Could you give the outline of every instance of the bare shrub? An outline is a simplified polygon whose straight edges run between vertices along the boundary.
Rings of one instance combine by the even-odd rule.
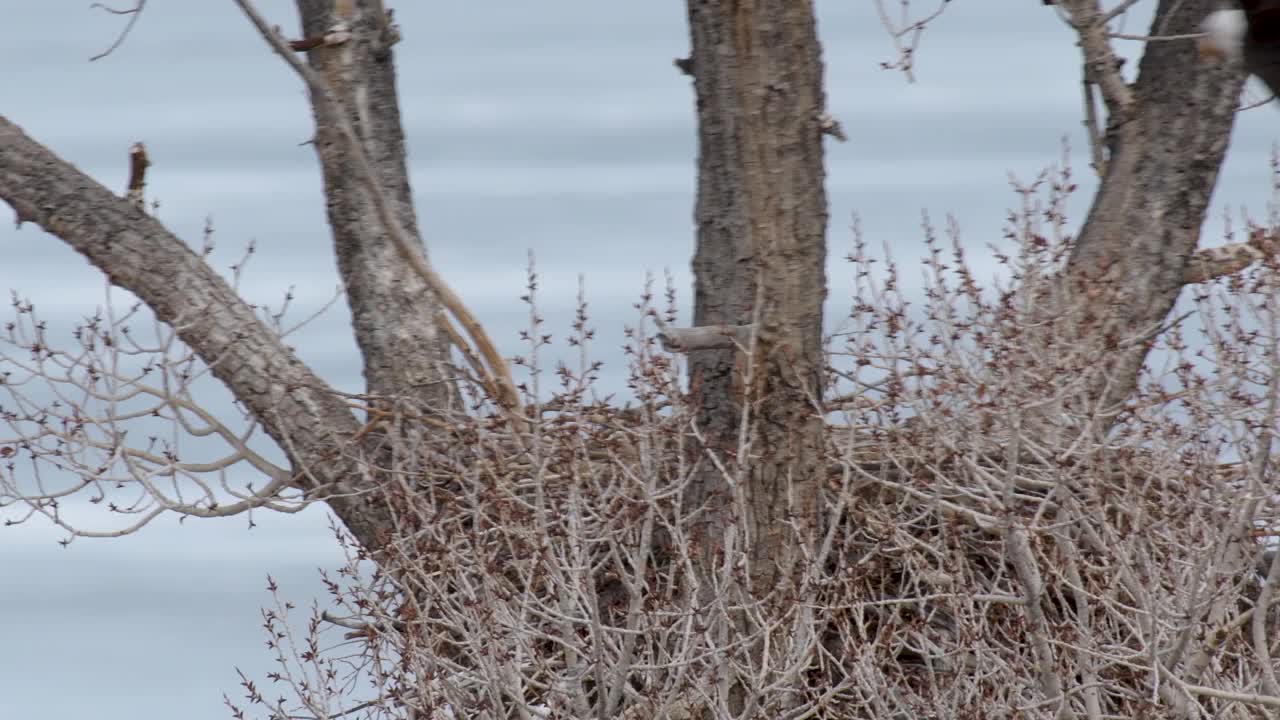
[[[413,465],[382,490],[397,510],[398,529],[377,565],[349,542],[351,562],[331,584],[331,609],[316,611],[303,637],[290,636],[283,611],[268,614],[288,699],[273,703],[254,687],[247,696],[275,717],[755,717],[900,718],[1262,716],[1280,704],[1274,661],[1274,577],[1266,550],[1274,513],[1269,462],[1278,391],[1276,267],[1268,264],[1205,286],[1192,299],[1194,312],[1160,334],[1137,394],[1118,416],[1082,414],[1075,401],[1088,363],[1069,335],[1028,354],[1028,310],[1071,249],[1061,207],[1072,186],[1069,173],[1054,171],[1019,189],[1023,207],[1009,217],[1010,256],[997,254],[1004,279],[985,291],[964,256],[954,222],[940,239],[926,222],[926,288],[918,304],[909,300],[898,268],[877,269],[857,234],[849,264],[859,283],[850,318],[831,346],[832,372],[856,391],[830,401],[826,519],[819,544],[805,547],[809,562],[762,599],[744,594],[746,554],[731,522],[722,538],[696,536],[698,508],[682,507],[683,487],[697,462],[715,462],[731,480],[751,450],[720,458],[691,456],[694,409],[678,388],[675,359],[657,350],[642,323],[630,331],[632,406],[593,402],[585,312],[570,342],[585,350],[578,368],[557,367],[553,398],[540,404],[525,437],[482,412],[456,421],[444,445],[397,455]],[[699,592],[695,560],[704,542],[714,542],[724,558],[710,594]],[[534,350],[546,341],[535,324],[528,337]],[[732,705],[738,684],[748,688],[740,706]]]
[[[482,378],[463,379],[469,411],[446,413],[399,398],[351,398],[369,412],[365,433],[384,439],[368,475],[389,478],[374,493],[393,510],[395,530],[369,549],[343,538],[350,562],[327,580],[332,596],[299,628],[285,604],[264,613],[264,623],[280,664],[268,691],[245,677],[245,710],[260,705],[270,717],[1058,717],[1137,717],[1161,713],[1245,717],[1280,704],[1272,649],[1274,574],[1265,552],[1273,515],[1270,452],[1278,402],[1276,268],[1268,263],[1200,287],[1187,314],[1158,334],[1137,394],[1116,415],[1075,401],[1095,364],[1068,332],[1075,319],[1036,315],[1072,245],[1061,207],[1073,184],[1064,170],[1019,188],[1022,206],[1010,215],[1000,282],[985,291],[965,258],[954,222],[939,237],[927,220],[923,298],[915,300],[892,262],[881,272],[857,233],[849,259],[858,287],[847,324],[830,344],[831,372],[850,393],[826,400],[829,475],[819,542],[805,545],[806,561],[763,598],[747,592],[747,542],[734,522],[708,538],[683,490],[699,463],[714,463],[732,488],[754,455],[746,445],[727,455],[698,454],[695,399],[680,390],[679,360],[658,346],[648,320],[675,321],[673,290],[662,309],[646,293],[628,343],[630,404],[598,397],[585,300],[568,342],[579,351],[577,366],[544,371],[546,344],[530,278],[525,430],[489,398]],[[191,515],[299,508],[313,499],[291,489],[289,474],[248,449],[251,422],[232,432],[196,404],[189,387],[207,371],[160,325],[155,343],[138,342],[128,331],[132,311],[95,316],[75,331],[75,351],[55,351],[31,308],[20,302],[6,337],[6,379],[3,497],[82,535],[58,510],[77,494],[136,521],[106,534],[129,532],[164,510]],[[181,437],[218,436],[232,452],[213,460],[188,461]],[[280,485],[233,485],[225,471],[243,461]],[[136,446],[124,429],[144,417],[171,432]],[[708,578],[694,569],[709,547],[721,571]]]

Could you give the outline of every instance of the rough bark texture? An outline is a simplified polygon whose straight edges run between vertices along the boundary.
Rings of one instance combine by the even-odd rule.
[[[1155,42],[1147,44],[1132,91],[1132,107],[1111,107],[1107,170],[1068,264],[1068,278],[1072,297],[1084,297],[1081,346],[1101,351],[1106,360],[1106,378],[1095,383],[1089,400],[1110,409],[1130,396],[1150,344],[1132,340],[1148,336],[1167,318],[1184,284],[1189,259],[1194,252],[1229,140],[1244,77],[1238,68],[1217,68],[1200,63],[1192,42]],[[1209,0],[1161,0],[1150,35],[1192,34],[1215,4]]]
[[[321,107],[313,103],[316,125],[315,146],[323,174],[325,197],[338,265],[347,293],[357,342],[362,352],[367,389],[370,394],[413,398],[437,407],[451,402],[452,388],[437,381],[452,374],[448,369],[448,342],[435,321],[440,308],[424,283],[401,257],[379,221],[369,196],[363,189]],[[351,27],[352,39],[343,45],[309,51],[310,63],[321,73],[348,114],[403,228],[417,238],[419,234],[407,169],[405,141],[400,118],[394,65],[385,11],[380,0],[361,0],[336,4],[329,0],[298,0],[304,37],[320,35],[336,21],[344,21]]]
[[[824,371],[821,343],[827,213],[820,117],[824,107],[821,56],[812,4],[806,0],[689,0],[692,62],[699,129],[697,244],[693,265],[695,280],[695,326],[757,324],[754,348],[701,350],[690,353],[691,389],[700,403],[700,424],[710,450],[730,459],[739,448],[739,431],[745,405],[750,415],[750,469],[738,503],[745,508],[745,549],[751,564],[751,584],[758,597],[780,582],[779,568],[799,568],[793,561],[797,538],[789,521],[807,533],[815,522],[821,417],[815,406],[821,397]],[[722,474],[707,462],[689,497],[696,504],[709,501],[713,510],[706,518],[704,543],[716,546],[725,536],[731,490]]]
[[[266,328],[216,273],[159,223],[60,159],[0,118],[0,197],[14,207],[20,219],[34,221],[81,252],[115,284],[139,296],[163,321],[176,323],[180,336],[247,407],[286,452],[303,488],[327,490],[339,485],[345,496],[328,500],[337,515],[364,546],[375,550],[391,526],[387,504],[369,492],[376,481],[367,472],[389,458],[376,433],[366,433],[362,448],[349,446],[362,427],[347,407]],[[356,339],[363,354],[368,393],[381,396],[406,398],[437,407],[453,402],[455,388],[438,380],[449,375],[448,341],[436,324],[437,303],[388,238],[367,193],[360,187],[324,110],[315,103],[317,126],[315,144],[321,163],[337,261],[347,291]],[[397,98],[387,16],[379,0],[332,3],[327,0],[299,0],[304,35],[317,35],[341,21],[350,26],[351,38],[339,47],[319,47],[309,53],[312,62],[327,80],[350,118],[404,228],[417,235]]]
[[[287,455],[301,487],[311,489],[342,487],[349,491],[363,474],[347,444],[361,427],[342,399],[336,396],[254,314],[229,285],[193,251],[126,198],[119,197],[24,134],[19,127],[0,116],[0,198],[14,208],[20,220],[34,222],[75,249],[106,274],[111,282],[141,298],[160,320],[174,325],[183,341],[211,366],[213,374],[250,410]],[[328,501],[335,513],[367,548],[378,548],[378,536],[390,527],[389,511],[378,501],[370,502],[367,495],[346,495]]]

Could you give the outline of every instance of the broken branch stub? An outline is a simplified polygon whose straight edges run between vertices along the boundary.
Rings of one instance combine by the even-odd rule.
[[[126,199],[141,211],[145,208],[145,172],[151,163],[142,142],[135,142],[130,148],[129,152],[130,162],[130,173],[127,188]]]
[[[707,349],[746,348],[749,344],[755,331],[755,324],[733,325],[717,325],[682,328],[662,327],[657,337],[665,350],[669,352],[688,352]]]

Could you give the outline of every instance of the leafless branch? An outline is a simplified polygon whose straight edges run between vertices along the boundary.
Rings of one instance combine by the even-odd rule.
[[[875,6],[882,25],[888,34],[897,53],[897,60],[880,63],[883,69],[901,70],[909,82],[914,82],[915,58],[925,29],[929,23],[941,16],[949,4],[949,0],[940,0],[936,8],[918,19],[910,19],[910,0],[901,0],[901,15],[897,23],[891,18],[883,0],[875,0]]]
[[[125,26],[110,46],[102,52],[90,57],[91,62],[101,59],[109,55],[121,46],[128,36],[141,16],[146,4],[147,0],[136,0],[135,6],[127,9],[116,9],[97,2],[92,3],[90,7],[100,9],[110,14],[119,15],[128,15],[129,18]]]
[[[1191,257],[1184,275],[1184,282],[1188,284],[1202,283],[1239,272],[1253,264],[1265,260],[1269,255],[1263,247],[1271,247],[1275,243],[1266,241],[1266,234],[1258,230],[1250,241],[1200,249]]]
[[[352,125],[348,114],[323,78],[314,70],[296,57],[286,41],[265,20],[248,0],[236,0],[237,4],[267,42],[305,82],[313,99],[331,121],[362,183],[372,199],[381,222],[400,253],[459,323],[475,345],[501,395],[497,399],[516,423],[523,423],[520,397],[511,378],[509,367],[479,322],[445,280],[428,263],[417,245],[395,218],[389,199],[379,183]]]
[[[1123,0],[1104,15],[1101,19],[1102,24],[1108,24],[1125,13],[1138,3],[1141,0]]]
[[[1156,42],[1179,41],[1195,40],[1204,37],[1204,33],[1194,33],[1163,35],[1154,36],[1148,35],[1141,35],[1113,32],[1108,32],[1107,37],[1114,39],[1128,40],[1142,42]]]
[[[1100,176],[1106,171],[1105,130],[1096,110],[1093,89],[1097,87],[1107,111],[1106,128],[1125,122],[1132,110],[1134,101],[1131,90],[1120,71],[1121,62],[1108,41],[1114,34],[1108,30],[1109,23],[1132,6],[1133,0],[1126,0],[1104,14],[1097,0],[1062,0],[1056,3],[1068,23],[1078,36],[1083,55],[1083,67],[1085,123],[1089,132],[1091,153],[1095,170]]]
[[[1020,189],[1024,204],[1010,233],[1020,245],[1004,259],[1018,287],[978,288],[953,223],[944,242],[925,224],[929,255],[925,307],[914,309],[892,267],[877,277],[859,239],[851,255],[860,283],[845,347],[830,356],[836,374],[862,394],[864,402],[841,404],[842,422],[828,424],[824,535],[768,598],[744,592],[748,538],[732,527],[708,534],[699,518],[708,508],[684,506],[686,484],[706,462],[726,479],[731,517],[742,517],[742,469],[759,450],[746,441],[726,454],[701,448],[695,393],[683,393],[671,359],[644,330],[653,317],[660,336],[676,319],[642,301],[642,320],[628,333],[629,381],[642,405],[627,411],[591,403],[591,359],[558,369],[559,387],[531,422],[518,455],[508,426],[471,419],[461,423],[452,442],[396,454],[397,481],[384,490],[398,514],[387,567],[362,566],[359,551],[333,591],[314,638],[290,636],[300,650],[279,649],[295,699],[278,714],[314,707],[379,707],[394,717],[440,718],[481,707],[509,717],[816,717],[837,706],[859,717],[931,712],[953,718],[999,705],[1032,719],[1133,717],[1138,710],[1248,717],[1233,704],[1272,707],[1258,643],[1274,636],[1276,598],[1252,568],[1275,514],[1268,497],[1275,473],[1259,453],[1271,443],[1277,370],[1271,326],[1280,330],[1272,265],[1260,262],[1204,286],[1198,300],[1205,358],[1192,365],[1183,317],[1131,342],[1154,342],[1171,355],[1169,369],[1155,368],[1123,421],[1098,434],[1103,408],[1074,406],[1083,374],[1096,370],[1098,353],[1047,320],[1030,329],[1025,315],[1072,243],[1060,214],[1072,185],[1066,167]],[[357,697],[326,679],[357,658],[379,658],[374,691]],[[1054,339],[1026,367],[1006,361],[1032,331]],[[532,348],[526,363],[536,372],[540,322],[530,294]],[[699,576],[694,563],[710,547],[717,571]],[[726,687],[751,682],[735,715]],[[335,647],[318,668],[307,647]],[[582,317],[575,322],[575,344],[588,340]],[[1204,444],[1205,432],[1230,440]]]

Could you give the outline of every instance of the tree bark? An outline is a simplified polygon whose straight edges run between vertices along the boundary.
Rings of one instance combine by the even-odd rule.
[[[1079,336],[1067,340],[1102,360],[1095,380],[1089,383],[1087,403],[1109,415],[1134,392],[1139,371],[1159,327],[1171,311],[1182,288],[1228,144],[1244,77],[1240,67],[1213,67],[1200,62],[1193,42],[1149,42],[1141,59],[1136,83],[1110,93],[1100,81],[1109,111],[1106,171],[1068,262],[1065,294],[1073,302]],[[1161,0],[1150,31],[1152,36],[1194,33],[1215,4],[1209,0]],[[1091,47],[1088,29],[1081,33],[1086,56],[1086,77],[1111,76],[1119,82],[1119,71]],[[1092,5],[1096,14],[1096,2],[1073,0],[1074,5]]]
[[[437,409],[453,403],[454,388],[438,381],[452,375],[447,337],[435,321],[441,308],[423,281],[403,259],[378,220],[376,212],[320,103],[312,103],[316,132],[314,145],[321,165],[327,210],[338,266],[347,293],[355,336],[363,357],[367,391],[374,395],[415,399]],[[420,237],[406,165],[407,153],[398,103],[391,31],[382,0],[359,0],[337,3],[327,0],[297,0],[304,38],[323,34],[335,21],[344,21],[351,30],[350,40],[340,46],[316,49],[308,53],[310,64],[321,74],[347,113],[402,227],[414,237]]]
[[[693,350],[690,354],[691,389],[699,404],[699,423],[707,451],[726,459],[729,475],[743,467],[742,485],[733,489],[724,474],[706,459],[687,497],[692,507],[708,503],[709,510],[699,531],[708,561],[737,541],[749,561],[752,592],[759,599],[779,585],[789,571],[804,568],[796,559],[800,541],[816,528],[822,429],[819,407],[823,390],[822,307],[826,292],[825,264],[827,211],[821,121],[824,105],[822,60],[813,8],[808,0],[691,0],[688,4],[692,51],[688,68],[694,77],[699,136],[696,252],[694,258],[695,326],[756,324],[755,339],[742,348]],[[744,415],[750,428],[746,443],[739,442]]]
[[[83,254],[115,284],[137,295],[165,322],[173,323],[180,337],[251,412],[289,457],[297,484],[322,496],[341,491],[327,502],[364,548],[375,550],[391,535],[391,508],[373,491],[379,481],[373,470],[388,461],[386,445],[359,423],[347,406],[253,315],[252,310],[192,251],[154,220],[27,137],[19,128],[0,117],[0,197],[14,207],[20,220],[33,221]],[[457,389],[441,379],[451,376],[448,338],[437,324],[438,305],[419,276],[403,260],[391,242],[320,104],[313,103],[316,119],[315,144],[324,176],[325,195],[338,265],[346,290],[369,393],[386,398],[412,399],[437,409],[452,404]],[[340,46],[315,48],[308,56],[347,111],[403,227],[417,235],[397,98],[388,17],[379,0],[344,1],[298,0],[305,37],[321,34],[337,22],[345,22],[351,37]]]
[[[367,468],[349,442],[362,428],[344,402],[256,317],[253,311],[203,259],[127,198],[119,197],[23,133],[17,126],[0,116],[0,198],[13,207],[20,221],[34,222],[75,249],[106,274],[111,283],[138,296],[160,320],[173,326],[182,340],[211,368],[212,372],[254,416],[287,456],[298,486],[327,495],[334,489],[342,493],[328,501],[335,513],[366,548],[376,549],[391,526],[390,510],[374,496],[349,492],[363,487]]]
[[[686,497],[690,510],[698,506],[699,580],[737,586],[700,620],[747,624],[744,599],[787,606],[812,566],[802,551],[822,518],[824,360],[821,343],[827,213],[823,160],[823,69],[811,0],[688,0],[692,53],[684,67],[693,75],[699,124],[695,326],[715,329],[706,342],[688,344],[692,393],[699,403],[700,466]],[[384,447],[201,258],[128,199],[116,196],[0,118],[0,199],[66,242],[170,324],[287,453],[299,485],[322,494],[361,544],[374,552],[393,531],[390,502],[376,491]],[[1169,313],[1182,287],[1229,137],[1241,80],[1240,70],[1199,67],[1189,43],[1150,43],[1133,86],[1126,85],[1096,48],[1108,45],[1095,0],[1063,0],[1096,23],[1079,25],[1094,78],[1103,79],[1111,112],[1105,177],[1069,262],[1063,285],[1081,316],[1079,347],[1108,349],[1089,401],[1110,408],[1130,396],[1150,342],[1125,342],[1147,336]],[[400,258],[321,107],[316,107],[316,140],[340,272],[346,285],[370,393],[440,406],[452,402],[446,346],[427,287]],[[403,226],[416,234],[386,15],[378,0],[297,0],[307,38],[321,35],[337,20],[349,25],[351,38],[338,47],[315,45],[309,57],[346,110]],[[1207,0],[1160,0],[1152,35],[1190,33],[1209,8]],[[769,679],[763,663],[759,673],[732,676],[740,711],[751,679]],[[1032,573],[1026,581],[1038,598],[1042,581]],[[745,574],[723,561],[743,559]]]

